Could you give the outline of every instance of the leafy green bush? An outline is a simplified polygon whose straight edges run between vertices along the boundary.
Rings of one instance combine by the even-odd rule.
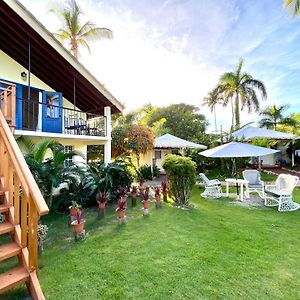
[[[167,174],[170,184],[170,189],[171,193],[175,198],[176,204],[184,206],[189,206],[188,200],[191,194],[191,191],[196,181],[196,165],[191,159],[187,157],[183,157],[176,155],[167,155],[163,163],[163,167]]]
[[[159,176],[160,175],[160,171],[158,167],[156,166],[154,166],[152,167],[146,164],[138,168],[137,172],[138,176],[138,180],[144,179],[145,180],[151,180],[155,177]]]

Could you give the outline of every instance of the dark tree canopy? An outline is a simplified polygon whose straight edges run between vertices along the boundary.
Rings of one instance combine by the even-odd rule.
[[[199,112],[199,108],[192,105],[182,103],[180,104],[172,104],[165,107],[157,108],[153,111],[147,121],[147,125],[151,127],[157,122],[161,120],[161,119],[165,119],[165,122],[163,123],[164,131],[181,138],[197,142],[203,139],[203,135],[208,124],[206,120],[204,115]]]

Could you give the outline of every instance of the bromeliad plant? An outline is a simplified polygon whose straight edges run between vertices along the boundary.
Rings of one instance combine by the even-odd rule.
[[[162,207],[161,200],[161,192],[159,187],[156,187],[155,189],[154,196],[155,194],[156,206],[158,208]]]
[[[127,198],[127,188],[121,187],[119,187],[118,191],[117,189],[117,193],[121,198],[121,203],[123,200],[126,204]]]
[[[75,234],[78,234],[77,235],[82,233],[84,229],[84,226],[85,220],[83,216],[83,211],[82,209],[78,209],[77,211],[76,218],[71,224],[73,227],[73,231],[74,229]]]
[[[141,196],[143,200],[142,201],[144,209],[149,209],[150,205],[149,196],[149,187],[147,187],[141,192]]]
[[[98,214],[99,218],[100,218],[104,217],[105,213],[105,207],[109,197],[109,195],[107,191],[103,191],[105,192],[100,192],[96,195],[96,199],[98,204]]]
[[[126,217],[125,213],[126,209],[126,199],[125,201],[124,197],[122,201],[122,197],[118,204],[118,208],[117,206],[116,211],[118,215],[119,221],[124,220]]]
[[[132,207],[136,205],[137,192],[137,188],[134,184],[131,188],[131,192],[130,193],[131,197]]]
[[[77,211],[80,209],[82,209],[81,205],[80,205],[75,201],[70,202],[72,203],[70,207],[69,205],[70,214],[71,216],[76,217],[77,215]]]
[[[163,196],[164,203],[165,202],[169,201],[167,200],[168,196],[168,185],[166,181],[162,181],[161,183],[161,187]]]

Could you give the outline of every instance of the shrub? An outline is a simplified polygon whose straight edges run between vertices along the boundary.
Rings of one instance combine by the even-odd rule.
[[[146,164],[142,166],[137,170],[138,177],[139,181],[141,179],[147,180],[151,180],[155,177],[159,176],[160,172],[159,168],[156,166],[154,166],[152,167]]]
[[[190,158],[173,155],[167,155],[163,163],[163,167],[167,174],[170,184],[170,190],[175,199],[176,204],[184,206],[189,206],[188,200],[190,196],[191,192],[196,180],[196,173],[195,175],[196,168],[195,164]]]

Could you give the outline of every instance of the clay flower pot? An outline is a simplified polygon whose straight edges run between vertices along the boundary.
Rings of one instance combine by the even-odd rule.
[[[83,231],[84,227],[84,221],[82,221],[82,222],[78,224],[77,220],[73,221],[71,224],[73,227],[73,229],[76,234],[80,234]]]
[[[106,205],[106,202],[100,202],[99,200],[98,205],[98,206],[100,209],[104,209]]]
[[[144,209],[149,209],[150,207],[150,201],[148,200],[143,200],[143,205]]]
[[[76,217],[78,209],[79,208],[72,208],[72,206],[69,207],[70,213],[70,215]]]
[[[125,210],[117,210],[118,217],[119,219],[123,219],[125,216]]]
[[[159,195],[155,195],[155,199],[156,201],[160,201],[161,200],[161,196]]]

